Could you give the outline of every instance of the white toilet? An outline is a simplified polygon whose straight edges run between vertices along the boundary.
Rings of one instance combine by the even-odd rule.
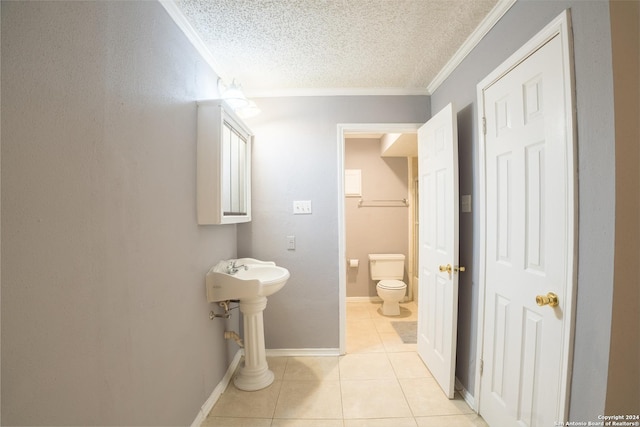
[[[401,254],[369,254],[370,275],[372,280],[378,280],[377,287],[377,294],[383,300],[382,310],[382,314],[388,316],[396,316],[400,315],[400,309],[399,302],[405,297],[407,285],[402,280],[404,276],[404,267],[405,255]]]

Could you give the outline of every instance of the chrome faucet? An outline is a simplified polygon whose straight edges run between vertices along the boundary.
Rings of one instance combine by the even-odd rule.
[[[246,265],[236,265],[236,260],[232,260],[227,266],[227,274],[228,274],[232,275],[237,273],[241,268],[244,268],[244,270],[248,270],[248,266]]]

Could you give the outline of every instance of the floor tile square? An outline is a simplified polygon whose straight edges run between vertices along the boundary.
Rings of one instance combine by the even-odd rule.
[[[352,320],[365,318],[366,319],[370,319],[371,317],[370,307],[370,303],[366,302],[348,302],[346,305],[346,311],[347,319]]]
[[[378,334],[370,331],[364,333],[360,332],[354,333],[347,331],[346,338],[346,350],[348,354],[363,353],[385,353],[385,348]]]
[[[285,369],[288,362],[289,357],[267,357],[267,363],[269,368],[274,374],[274,379],[282,379],[284,375]]]
[[[397,378],[431,378],[432,376],[430,372],[420,357],[416,352],[399,352],[395,353],[386,353],[394,369]]]
[[[368,318],[351,320],[347,322],[346,332],[350,334],[371,334],[371,331],[375,331],[375,322],[377,319]]]
[[[372,317],[383,317],[381,309],[382,305],[382,301],[378,301],[373,301],[368,304],[368,309],[371,316]]]
[[[405,344],[400,337],[396,332],[390,333],[379,333],[380,338],[383,343],[386,352],[409,352],[407,351],[416,352],[417,350],[417,344]]]
[[[347,354],[341,357],[339,361],[340,375],[340,380],[356,380],[379,379],[395,379],[395,373],[389,360],[385,353],[373,353],[369,354]]]
[[[282,380],[275,380],[271,385],[264,389],[250,392],[238,390],[233,384],[229,384],[214,406],[210,414],[211,416],[228,417],[272,418],[275,410],[278,397],[282,384]]]
[[[433,378],[409,378],[407,379],[399,379],[400,383],[414,416],[456,415],[472,413],[472,411],[463,399],[458,396],[452,400],[448,399],[439,386]]]
[[[340,387],[340,381],[293,381],[285,380],[282,385],[279,397],[276,406],[274,418],[303,419],[338,419],[343,417]]]
[[[330,380],[336,381],[340,379],[339,373],[338,358],[337,356],[325,357],[291,357],[288,362],[284,374],[284,379],[289,380],[309,380],[313,381]]]
[[[384,379],[380,380],[341,380],[344,419],[372,418],[404,418],[413,416],[400,386],[396,379]]]
[[[322,419],[318,420],[310,419],[274,419],[270,427],[343,427],[344,425],[342,419]]]
[[[208,417],[199,427],[268,427],[272,426],[270,418],[240,418],[218,417]]]
[[[391,322],[398,320],[391,320],[387,318],[382,318],[382,316],[379,316],[372,319],[373,324],[377,333],[397,333],[393,327]]]
[[[487,423],[477,414],[467,414],[465,415],[433,416],[431,417],[417,417],[416,420],[418,427],[489,427]]]
[[[412,418],[381,418],[379,419],[348,419],[344,420],[344,427],[417,427],[416,421]]]

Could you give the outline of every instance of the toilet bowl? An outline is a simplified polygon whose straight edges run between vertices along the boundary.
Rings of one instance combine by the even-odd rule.
[[[400,315],[400,309],[399,302],[405,297],[407,285],[401,280],[404,275],[404,264],[405,256],[402,254],[369,254],[371,280],[379,280],[376,286],[377,294],[383,300],[382,309],[382,314],[386,316],[396,316]]]
[[[403,282],[398,280],[381,280],[376,287],[378,296],[383,300],[382,309],[382,314],[386,316],[396,316],[400,315],[400,309],[399,302],[405,297],[407,285]]]

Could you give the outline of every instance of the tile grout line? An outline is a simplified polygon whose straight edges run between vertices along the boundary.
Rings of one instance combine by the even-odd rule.
[[[277,395],[275,399],[275,403],[272,414],[271,415],[271,420],[270,425],[273,425],[275,419],[275,415],[278,405],[278,404],[284,385],[285,378],[287,366],[288,365],[291,358],[288,355],[285,359],[285,361],[282,373],[281,383]]]

